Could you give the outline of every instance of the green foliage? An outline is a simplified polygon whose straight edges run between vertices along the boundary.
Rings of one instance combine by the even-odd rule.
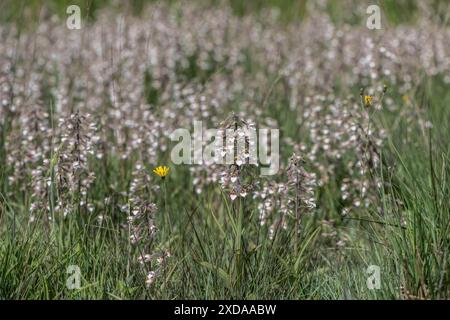
[[[159,229],[158,242],[170,250],[171,258],[168,267],[156,286],[148,289],[142,279],[146,277],[141,267],[135,263],[128,239],[129,235],[123,225],[126,217],[114,207],[124,199],[122,195],[114,194],[110,203],[100,204],[110,217],[100,224],[93,215],[71,216],[64,220],[28,222],[29,213],[24,202],[18,201],[19,197],[7,198],[6,193],[20,194],[20,190],[7,190],[3,132],[0,147],[0,299],[218,299],[227,298],[250,299],[365,299],[419,298],[448,299],[450,290],[450,125],[450,89],[440,78],[425,78],[410,99],[422,107],[426,118],[432,119],[434,126],[424,131],[398,118],[398,114],[382,109],[378,119],[388,131],[389,142],[382,151],[382,156],[395,166],[381,166],[379,174],[391,186],[380,194],[381,212],[370,212],[356,219],[341,217],[336,208],[339,204],[331,185],[321,191],[321,203],[317,215],[306,217],[303,222],[305,231],[298,242],[294,233],[285,233],[271,240],[267,226],[260,225],[255,201],[248,199],[233,203],[217,189],[210,187],[198,196],[193,189],[188,169],[181,166],[171,172],[164,182],[168,195],[156,199],[160,211],[155,221]],[[132,166],[125,160],[106,157],[103,166],[94,167],[97,179],[90,190],[93,199],[102,199],[108,196],[110,183],[130,184]],[[279,8],[284,19],[302,19],[307,16],[306,1],[251,1],[229,0],[236,14],[244,15],[272,6]],[[318,221],[324,218],[337,220],[337,227],[349,229],[350,239],[345,249],[337,250],[319,236],[322,231]],[[382,3],[385,16],[394,24],[413,21],[417,5],[412,1],[386,1]],[[20,26],[26,23],[20,18],[31,11],[38,12],[43,2],[34,0],[23,6],[20,1],[2,2],[1,22],[17,22]],[[283,96],[271,97],[271,115],[284,125],[282,132],[287,137],[295,137],[299,132],[289,108],[284,108]],[[381,268],[382,290],[369,290],[366,286],[366,267],[378,264]],[[66,270],[69,265],[78,265],[82,273],[81,289],[68,290],[66,286],[67,275]],[[90,7],[84,14],[95,19],[95,11],[110,2],[106,0],[80,2],[83,8]],[[62,16],[68,3],[77,5],[77,1],[46,1],[46,6]],[[194,65],[184,76],[200,82],[211,75],[198,74]],[[159,92],[146,86],[146,96],[150,104],[158,104]],[[336,21],[340,21],[344,14],[336,0],[329,7]],[[132,9],[137,14],[144,5],[144,1],[130,1]],[[249,70],[257,68],[249,58]],[[392,94],[392,98],[401,103],[401,98]],[[411,143],[403,142],[407,134]],[[397,88],[392,87],[388,90],[395,93]],[[160,160],[168,159],[162,153]],[[219,65],[215,72],[222,72]]]

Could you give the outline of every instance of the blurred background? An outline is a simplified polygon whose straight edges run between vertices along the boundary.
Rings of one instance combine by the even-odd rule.
[[[275,9],[279,11],[279,20],[287,22],[300,21],[309,17],[308,9],[312,4],[321,6],[325,12],[329,14],[335,23],[341,23],[358,24],[365,16],[365,10],[368,5],[379,5],[388,24],[414,23],[418,13],[421,9],[419,0],[375,0],[367,1],[345,0],[254,0],[250,1],[240,0],[193,0],[188,3],[194,2],[207,6],[229,5],[236,15],[256,14],[266,9]],[[107,7],[122,13],[130,13],[134,15],[139,15],[147,4],[156,2],[167,3],[176,6],[182,5],[186,1],[174,0],[128,0],[124,1],[109,0],[3,0],[0,4],[0,23],[15,22],[37,22],[44,12],[56,14],[62,16],[69,5],[79,5],[85,19],[95,19],[98,10]],[[448,24],[447,15],[450,1],[444,0],[434,0],[429,7],[434,11],[429,13],[442,22]]]

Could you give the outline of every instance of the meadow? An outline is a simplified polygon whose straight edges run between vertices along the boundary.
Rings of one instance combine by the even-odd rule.
[[[213,1],[6,1],[0,7],[0,299],[450,299],[450,9],[447,1],[294,1]],[[177,143],[170,136],[177,128],[194,132],[194,121],[201,121],[210,128],[231,129],[237,136],[250,128],[279,130],[279,140],[269,142],[271,151],[278,144],[279,168],[274,175],[260,175],[260,166],[247,162],[247,154],[232,164],[175,164],[171,153]],[[381,29],[368,29],[366,8],[373,3],[381,7]],[[74,3],[81,8],[81,29],[68,29],[66,8]],[[218,150],[226,154],[236,148]]]

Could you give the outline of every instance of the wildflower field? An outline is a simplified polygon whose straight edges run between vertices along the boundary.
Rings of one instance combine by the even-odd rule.
[[[450,5],[448,1],[259,0],[131,1],[18,1],[2,0],[0,4],[0,299],[450,299]],[[380,28],[371,28],[368,19],[376,19],[376,8],[380,8]],[[208,127],[216,133],[214,140],[205,138]],[[243,137],[244,148],[237,148],[237,141]],[[187,147],[179,146],[189,133]],[[247,135],[257,131],[256,141]],[[254,150],[258,161],[250,161]],[[231,161],[214,161],[222,157]]]

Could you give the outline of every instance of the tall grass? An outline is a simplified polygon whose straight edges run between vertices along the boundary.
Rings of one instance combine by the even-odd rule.
[[[410,119],[385,110],[375,112],[373,121],[387,131],[387,142],[380,151],[381,163],[373,172],[383,183],[377,194],[377,205],[360,211],[358,215],[341,216],[342,202],[337,193],[340,176],[318,189],[318,208],[312,215],[302,215],[300,233],[292,227],[271,237],[270,228],[259,220],[258,201],[247,197],[233,201],[219,185],[210,184],[198,195],[192,185],[193,177],[188,166],[176,166],[165,180],[151,180],[157,191],[148,191],[148,198],[159,207],[154,221],[158,229],[155,250],[170,250],[170,260],[154,286],[148,287],[144,282],[146,271],[136,260],[136,250],[130,243],[130,233],[122,212],[117,209],[120,204],[130,202],[129,195],[118,192],[111,185],[123,186],[127,190],[133,179],[134,154],[125,160],[106,152],[103,159],[90,167],[96,177],[89,189],[88,198],[96,203],[94,215],[80,208],[65,218],[52,213],[50,222],[43,213],[30,223],[29,200],[18,184],[10,184],[7,179],[12,173],[7,163],[6,139],[11,130],[7,120],[3,126],[0,145],[0,299],[353,299],[450,299],[450,108],[450,92],[448,85],[439,77],[423,77],[409,101],[421,109],[420,117],[431,120],[432,126],[411,125]],[[275,81],[273,95],[270,91],[262,100],[271,116],[281,124],[283,137],[297,138],[304,128],[294,122],[300,112],[287,107],[282,84]],[[342,249],[323,236],[328,227],[322,224],[322,220],[333,221],[333,229],[346,234],[346,242]],[[371,290],[366,286],[367,268],[370,264],[380,266],[381,290]],[[66,285],[69,275],[66,268],[71,265],[77,265],[81,271],[81,288],[71,291]],[[235,14],[243,15],[268,4],[231,1]],[[402,22],[401,11],[387,1],[388,15],[394,22]],[[153,165],[170,162],[168,151],[158,154],[159,163],[144,163],[145,169],[150,175]],[[305,0],[286,7],[282,1],[271,1],[289,16],[289,9],[305,6]],[[338,96],[350,94],[357,97],[359,88],[341,88],[337,85],[334,94]],[[182,75],[194,83],[202,71],[194,68]],[[393,83],[388,90],[400,105],[399,88]],[[293,150],[288,146],[283,149],[282,159],[287,159]],[[260,68],[250,55],[248,68]],[[235,99],[231,108],[238,109],[244,100]],[[57,194],[48,194],[53,209]],[[159,105],[152,91],[150,104]],[[56,184],[55,171],[47,175]],[[336,17],[340,14],[337,9],[329,9]],[[100,223],[97,213],[101,213],[104,218]],[[132,3],[139,8],[143,3]]]

